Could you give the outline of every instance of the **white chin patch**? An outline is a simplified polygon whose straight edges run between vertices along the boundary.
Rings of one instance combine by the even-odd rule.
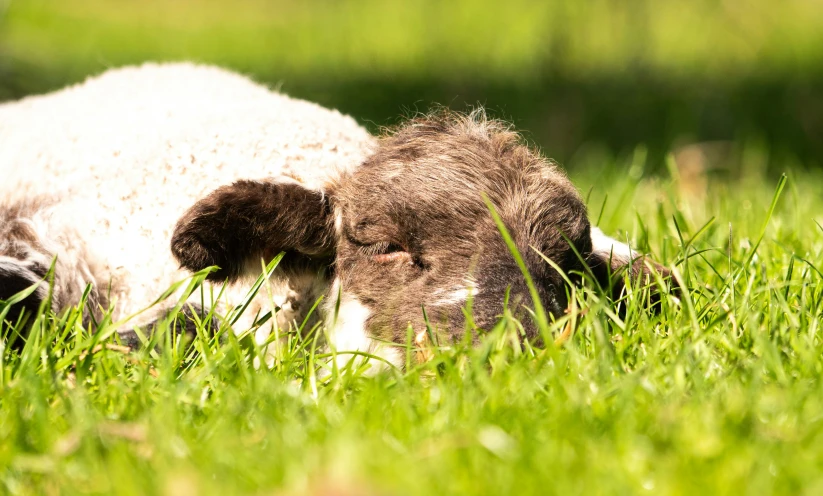
[[[366,323],[371,314],[371,310],[360,302],[357,298],[339,291],[340,285],[339,279],[335,279],[325,306],[326,312],[326,323],[328,331],[329,345],[336,354],[336,364],[339,369],[345,367],[351,360],[355,360],[355,364],[362,363],[366,358],[353,352],[367,353],[381,358],[384,360],[369,359],[370,368],[366,371],[366,375],[373,375],[390,367],[383,360],[397,367],[401,367],[403,363],[402,352],[388,344],[377,341],[369,337],[366,330]],[[340,297],[339,308],[336,308],[339,293]]]
[[[465,279],[461,285],[445,290],[436,290],[431,295],[436,299],[429,305],[434,306],[440,306],[463,305],[471,297],[476,296],[479,292],[476,281],[470,277]]]
[[[609,254],[622,259],[631,260],[638,257],[638,253],[632,250],[629,246],[606,235],[597,227],[591,227],[592,248],[592,252],[598,253]]]

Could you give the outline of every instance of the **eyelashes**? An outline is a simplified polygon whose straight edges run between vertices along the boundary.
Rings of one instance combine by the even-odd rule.
[[[401,263],[422,268],[426,268],[426,266],[419,257],[412,255],[409,249],[400,244],[395,242],[385,241],[370,243],[365,243],[354,238],[350,233],[346,233],[346,238],[357,247],[359,254],[369,258],[374,262],[381,264],[388,264]]]
[[[380,242],[369,245],[361,245],[359,249],[363,255],[370,257],[375,263],[386,264],[400,263],[409,265],[423,267],[422,263],[411,254],[407,249],[396,243],[386,242]]]
[[[388,255],[394,253],[405,253],[408,251],[398,244],[389,242],[379,242],[368,245],[361,245],[360,248],[362,254],[370,256]]]
[[[375,262],[382,263],[400,262],[407,263],[411,265],[417,265],[412,256],[408,252],[402,251],[389,252],[389,253],[375,255],[371,257]]]
[[[407,249],[398,243],[386,241],[376,242],[371,243],[358,240],[354,238],[348,231],[345,235],[348,241],[355,245],[360,254],[367,256],[376,256],[409,251]]]

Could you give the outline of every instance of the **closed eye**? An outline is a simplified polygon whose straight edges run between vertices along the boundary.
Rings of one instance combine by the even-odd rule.
[[[381,254],[377,254],[372,257],[375,262],[382,263],[389,263],[393,262],[400,261],[404,263],[414,264],[414,260],[410,253],[403,251],[395,251]]]
[[[373,261],[381,264],[402,263],[412,265],[416,265],[415,259],[407,249],[397,243],[385,242],[379,242],[373,244],[360,247],[361,252],[370,257]]]
[[[375,261],[379,263],[385,263],[397,261],[411,261],[411,255],[405,248],[396,243],[384,242],[380,242],[361,247],[361,250]]]
[[[412,255],[410,251],[399,243],[385,241],[372,243],[365,243],[357,240],[347,232],[346,236],[349,241],[356,245],[360,253],[370,258],[376,263],[385,264],[401,263],[424,268],[426,267],[419,259]]]

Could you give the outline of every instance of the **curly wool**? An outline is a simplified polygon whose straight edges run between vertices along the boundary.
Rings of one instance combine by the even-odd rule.
[[[318,191],[341,172],[357,166],[372,150],[375,139],[351,118],[336,111],[270,91],[244,77],[218,68],[184,63],[146,65],[116,69],[57,92],[0,105],[0,205],[35,204],[39,206],[26,221],[36,230],[44,247],[57,255],[63,270],[61,285],[71,295],[90,282],[114,304],[116,319],[147,307],[170,284],[185,277],[171,256],[169,242],[176,221],[189,206],[214,189],[238,179],[291,179]],[[283,305],[288,295],[274,295],[276,304]],[[298,291],[294,282],[280,293]]]

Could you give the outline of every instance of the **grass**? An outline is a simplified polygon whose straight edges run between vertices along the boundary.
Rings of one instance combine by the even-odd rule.
[[[515,323],[506,315],[474,348],[458,344],[431,351],[431,362],[369,378],[354,370],[317,373],[324,363],[312,340],[292,339],[272,370],[252,367],[258,350],[240,341],[195,340],[195,358],[172,345],[162,352],[124,353],[115,346],[101,346],[76,322],[76,311],[63,316],[39,315],[34,335],[21,354],[6,348],[0,368],[0,487],[11,494],[353,494],[725,494],[819,494],[823,489],[823,340],[821,336],[823,222],[818,173],[791,173],[784,183],[752,172],[734,179],[712,176],[707,187],[684,176],[672,161],[668,176],[645,177],[641,153],[629,158],[578,164],[576,182],[588,196],[591,214],[609,234],[618,232],[675,269],[691,290],[677,300],[664,296],[657,316],[642,310],[642,295],[634,292],[623,301],[623,318],[594,290],[575,292],[576,318],[550,323],[544,331],[556,334],[568,321],[572,334],[558,345],[541,348],[518,343]]]
[[[222,64],[263,76],[274,72],[283,77],[354,77],[377,74],[417,78],[430,74],[503,80],[536,78],[545,70],[574,74],[621,74],[629,67],[667,74],[688,74],[724,79],[733,74],[749,77],[767,74],[817,74],[821,57],[823,10],[813,1],[787,0],[777,5],[767,0],[700,0],[686,3],[643,0],[623,4],[601,0],[571,4],[559,1],[516,0],[504,3],[473,0],[404,2],[400,0],[326,1],[236,0],[230,10],[220,0],[122,0],[115,3],[102,0],[3,0],[0,4],[0,19],[8,20],[0,38],[10,55],[50,66],[74,66],[85,74],[112,64],[119,65],[151,59],[194,59]]]
[[[0,102],[55,90],[115,67],[149,61],[189,60],[228,67],[282,92],[351,114],[372,131],[396,123],[398,115],[436,103],[461,110],[480,103],[509,119],[565,163],[584,144],[599,143],[621,152],[645,143],[657,162],[669,150],[688,142],[760,139],[768,142],[777,170],[783,160],[796,159],[818,168],[823,160],[823,48],[823,4],[812,0],[587,1],[401,0],[233,0],[229,8],[224,0],[0,0]]]

